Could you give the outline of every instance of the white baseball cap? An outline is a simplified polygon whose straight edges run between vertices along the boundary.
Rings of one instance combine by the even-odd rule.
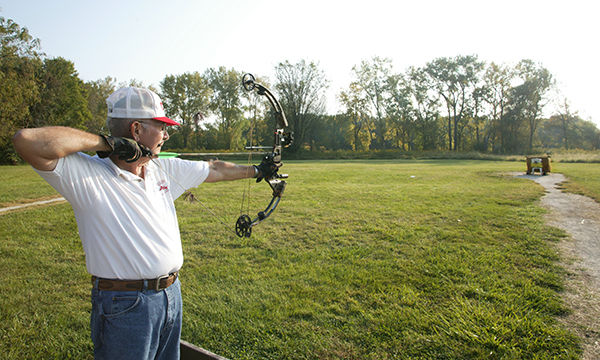
[[[108,108],[108,117],[115,118],[138,119],[152,119],[160,121],[170,125],[180,125],[179,123],[166,117],[162,101],[157,94],[150,90],[144,88],[130,87],[126,87],[118,90],[111,94],[106,100]]]

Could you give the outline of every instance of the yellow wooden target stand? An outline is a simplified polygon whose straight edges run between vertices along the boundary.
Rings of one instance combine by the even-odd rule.
[[[527,175],[533,175],[537,172],[540,175],[546,175],[551,172],[550,165],[550,156],[545,155],[545,156],[526,156],[527,170]]]

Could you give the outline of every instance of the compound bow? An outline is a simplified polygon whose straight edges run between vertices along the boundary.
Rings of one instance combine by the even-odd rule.
[[[255,77],[251,74],[247,73],[242,76],[242,86],[247,91],[256,91],[258,95],[262,95],[267,98],[273,109],[276,119],[276,128],[274,131],[274,143],[272,147],[258,146],[248,146],[245,150],[271,149],[271,152],[266,154],[264,158],[266,161],[271,162],[280,167],[281,161],[282,148],[290,145],[293,139],[292,133],[287,130],[288,126],[288,122],[280,103],[270,91],[264,86],[256,82]],[[264,178],[273,191],[271,200],[264,210],[258,212],[256,217],[253,220],[249,215],[245,214],[240,215],[236,222],[235,232],[240,237],[250,237],[253,227],[270,216],[278,206],[286,186],[284,179],[289,175],[276,172],[269,178]]]

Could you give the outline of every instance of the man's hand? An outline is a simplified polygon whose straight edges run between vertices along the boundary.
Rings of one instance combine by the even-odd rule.
[[[269,154],[264,157],[259,165],[253,165],[258,170],[256,177],[257,178],[256,182],[260,182],[263,178],[267,180],[272,178],[276,175],[279,168],[282,164],[275,164],[273,160],[273,154]]]
[[[120,137],[116,137],[100,135],[106,142],[112,150],[108,151],[97,151],[98,156],[101,158],[105,158],[114,154],[118,156],[118,158],[129,163],[134,162],[144,156],[153,157],[151,150],[132,139]]]

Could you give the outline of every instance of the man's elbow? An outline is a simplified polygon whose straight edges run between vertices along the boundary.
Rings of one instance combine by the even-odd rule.
[[[211,183],[222,181],[222,178],[219,173],[213,170],[211,170],[208,175],[204,182]]]
[[[217,160],[210,160],[208,161],[209,165],[209,172],[207,177],[204,181],[209,183],[218,182],[223,180],[223,178],[221,170],[223,167],[223,161]]]
[[[30,137],[30,134],[31,130],[29,129],[21,129],[15,133],[12,139],[13,145],[17,153],[21,156],[22,156],[23,151]]]
[[[50,171],[55,168],[57,161],[56,159],[49,159],[41,155],[39,149],[40,143],[35,141],[37,136],[35,129],[21,129],[15,133],[12,139],[15,150],[22,159],[38,170]]]

